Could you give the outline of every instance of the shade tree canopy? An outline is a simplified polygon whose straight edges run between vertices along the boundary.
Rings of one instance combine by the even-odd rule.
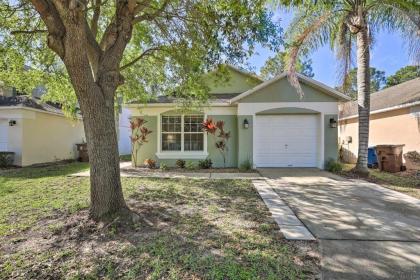
[[[266,45],[280,41],[275,39],[279,32],[266,10],[265,1],[257,0],[45,0],[18,1],[14,0],[0,0],[0,39],[1,47],[0,78],[6,85],[16,87],[20,90],[26,90],[40,84],[46,85],[48,93],[46,97],[70,107],[77,103],[83,118],[90,163],[90,215],[95,220],[102,220],[117,216],[125,219],[134,217],[125,202],[121,186],[117,139],[114,114],[115,100],[119,94],[128,100],[138,99],[145,100],[152,94],[170,94],[189,100],[205,100],[206,90],[200,77],[208,70],[223,62],[238,63],[252,52],[256,42]]]

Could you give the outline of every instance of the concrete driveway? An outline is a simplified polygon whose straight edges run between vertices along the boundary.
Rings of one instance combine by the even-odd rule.
[[[275,191],[292,209],[299,218],[319,241],[322,258],[322,273],[323,279],[420,279],[420,201],[400,193],[360,180],[350,180],[316,169],[294,169],[266,168],[259,170]]]

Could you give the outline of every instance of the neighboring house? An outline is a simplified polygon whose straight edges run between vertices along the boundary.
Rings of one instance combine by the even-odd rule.
[[[65,117],[60,109],[48,104],[42,103],[39,99],[23,95],[14,97],[12,92],[3,90],[0,95],[0,151],[10,151],[15,153],[15,165],[22,166],[68,159],[75,159],[77,155],[75,144],[83,142],[85,138],[84,135],[83,124],[81,120],[71,120]]]
[[[225,130],[231,133],[228,146],[227,166],[236,167],[248,160],[256,167],[314,167],[323,168],[325,161],[331,158],[336,160],[338,147],[337,132],[338,102],[350,100],[348,97],[333,89],[312,79],[298,75],[305,95],[301,100],[296,91],[290,84],[285,73],[265,82],[254,76],[230,66],[228,80],[224,83],[218,82],[213,73],[208,76],[211,98],[208,106],[194,112],[179,111],[175,100],[167,97],[160,97],[147,104],[131,104],[125,105],[133,118],[140,117],[147,121],[146,127],[154,132],[148,136],[148,141],[140,148],[137,157],[140,166],[147,157],[169,166],[174,165],[176,160],[198,161],[209,157],[216,167],[223,167],[223,158],[215,146],[215,136],[202,132],[201,123],[208,118],[225,122]]]
[[[120,113],[117,115],[118,119],[118,142],[119,154],[122,155],[130,155],[131,153],[131,147],[130,134],[131,136],[130,119],[131,117],[130,110],[126,108],[122,108]]]
[[[369,141],[370,146],[382,144],[404,144],[403,152],[414,151],[420,152],[420,77],[383,90],[375,93],[371,94],[371,107]],[[342,105],[340,109],[339,132],[339,137],[341,148],[341,157],[346,162],[355,163],[357,159],[358,147],[358,114],[356,101],[350,101]]]

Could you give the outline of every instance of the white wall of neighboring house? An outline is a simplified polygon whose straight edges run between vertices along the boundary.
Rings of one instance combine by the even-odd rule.
[[[29,108],[8,108],[0,110],[0,124],[7,123],[7,147],[7,151],[15,152],[15,165],[24,166],[40,163],[51,162],[68,159],[77,159],[77,153],[75,144],[80,143],[85,139],[82,120],[72,120],[63,116]],[[8,123],[11,120],[15,120],[17,125],[9,126]]]
[[[118,135],[118,142],[119,154],[122,155],[126,155],[131,154],[131,144],[130,137],[131,133],[130,124],[131,111],[128,109],[124,107],[123,106],[120,115],[119,113]]]

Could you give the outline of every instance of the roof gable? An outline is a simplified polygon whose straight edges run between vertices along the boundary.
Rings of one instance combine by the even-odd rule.
[[[209,93],[214,95],[221,94],[234,94],[238,95],[242,93],[255,87],[263,82],[261,79],[251,74],[236,68],[230,65],[226,65],[223,72],[216,70],[208,74],[205,78],[206,84],[210,89]]]
[[[241,103],[266,102],[334,102],[338,100],[349,100],[349,97],[321,83],[300,74],[298,75],[304,95],[303,98],[300,98],[295,88],[290,83],[287,78],[287,73],[283,73],[275,78],[265,82],[235,97],[231,101],[232,103],[236,102]]]

